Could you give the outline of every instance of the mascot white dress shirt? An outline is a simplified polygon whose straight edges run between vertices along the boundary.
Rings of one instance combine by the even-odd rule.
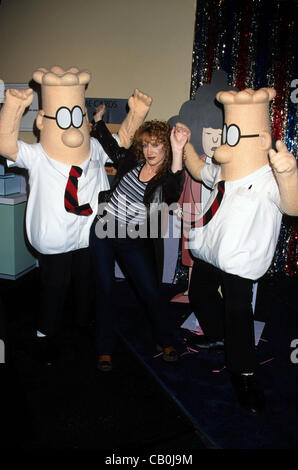
[[[90,138],[90,156],[80,166],[83,171],[78,181],[78,196],[79,204],[89,203],[93,211],[91,216],[78,216],[65,210],[64,203],[64,195],[71,165],[49,158],[40,143],[30,144],[18,140],[19,152],[15,163],[7,161],[9,166],[15,165],[28,170],[29,176],[30,195],[26,213],[26,228],[29,241],[36,250],[43,254],[57,254],[88,247],[89,243],[89,233],[91,225],[97,212],[99,191],[109,189],[109,184],[104,165],[108,158],[99,142],[95,138]],[[119,136],[113,136],[119,143]]]
[[[279,236],[282,214],[279,208],[280,199],[278,186],[270,166],[267,165],[239,180],[225,181],[225,194],[218,210],[208,224],[191,230],[189,240],[189,244],[191,251],[194,256],[211,264],[226,272],[250,279],[255,280],[264,275],[271,263]],[[204,166],[201,172],[202,180],[208,187],[215,188],[211,195],[205,210],[207,211],[217,194],[216,183],[220,180],[221,166],[213,164]]]

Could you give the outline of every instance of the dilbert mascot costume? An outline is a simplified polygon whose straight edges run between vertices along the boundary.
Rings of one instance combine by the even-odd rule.
[[[207,166],[198,158],[192,145],[188,143],[185,148],[185,165],[193,177],[204,182],[212,191],[203,215],[194,222],[189,239],[189,246],[196,260],[194,265],[190,288],[190,299],[200,306],[197,313],[202,328],[207,339],[214,343],[224,340],[226,363],[240,405],[251,415],[259,414],[265,408],[265,400],[263,391],[255,376],[255,347],[253,314],[251,301],[253,283],[266,273],[272,261],[279,235],[282,213],[298,216],[298,185],[296,160],[287,150],[286,146],[279,140],[276,145],[277,153],[271,147],[271,140],[269,112],[269,103],[275,96],[275,89],[264,88],[256,91],[248,89],[239,92],[231,91],[217,93],[216,98],[224,107],[225,118],[222,134],[222,145],[216,149],[214,154],[215,162]]]
[[[49,70],[41,67],[33,73],[33,79],[41,85],[42,107],[37,116],[36,125],[40,132],[40,143],[28,144],[17,139],[22,115],[33,99],[33,89],[19,90],[7,89],[5,103],[0,114],[0,154],[8,158],[8,163],[28,170],[30,189],[26,217],[26,228],[29,241],[38,253],[42,285],[41,308],[38,320],[38,335],[45,346],[41,348],[46,351],[46,363],[51,364],[57,341],[65,297],[72,277],[79,325],[85,323],[90,305],[89,280],[90,263],[88,246],[89,242],[89,229],[97,213],[98,201],[98,192],[110,188],[104,166],[108,158],[96,138],[90,138],[88,120],[85,104],[85,89],[91,78],[90,73],[73,67],[67,70],[55,65]],[[130,110],[122,125],[116,138],[122,146],[129,147],[135,131],[143,121],[151,104],[151,98],[135,89],[134,95],[129,98]]]

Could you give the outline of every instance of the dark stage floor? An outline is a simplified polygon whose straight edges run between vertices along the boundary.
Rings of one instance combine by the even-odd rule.
[[[127,449],[151,453],[157,450],[170,449],[176,450],[203,449],[209,445],[200,437],[199,433],[170,396],[163,389],[123,342],[119,340],[114,369],[111,373],[105,374],[97,372],[92,333],[93,328],[83,334],[77,332],[72,324],[69,312],[65,313],[64,338],[61,358],[55,368],[44,368],[35,355],[34,342],[35,321],[38,310],[38,269],[15,281],[0,280],[0,293],[7,316],[8,322],[9,351],[6,351],[7,365],[0,364],[1,396],[1,427],[4,431],[0,448],[36,449],[93,449],[114,451],[120,453]]]
[[[16,281],[0,280],[0,293],[7,315],[9,328],[8,365],[0,364],[2,422],[5,436],[0,447],[26,449],[96,449],[108,454],[114,452],[122,454],[130,450],[134,453],[171,452],[196,455],[205,449],[297,449],[298,377],[298,365],[291,345],[293,340],[298,338],[297,279],[277,276],[265,278],[259,283],[255,315],[255,319],[266,323],[262,338],[256,350],[261,382],[264,388],[268,406],[264,416],[255,418],[245,416],[235,400],[224,364],[224,355],[220,353],[191,353],[184,348],[183,339],[188,333],[179,327],[191,312],[189,304],[169,302],[170,326],[176,328],[181,357],[176,364],[166,364],[156,353],[138,300],[126,281],[117,281],[118,322],[119,342],[112,374],[97,373],[93,334],[93,327],[83,333],[76,330],[71,317],[71,305],[66,306],[64,318],[64,336],[61,358],[55,368],[47,369],[41,366],[34,347],[39,286],[37,269]],[[163,284],[162,289],[167,301],[183,290],[185,286]]]

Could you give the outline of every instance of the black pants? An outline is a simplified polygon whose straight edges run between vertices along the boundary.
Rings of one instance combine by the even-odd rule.
[[[225,339],[226,366],[232,372],[240,373],[243,372],[253,372],[255,369],[255,351],[254,322],[252,306],[252,293],[253,281],[248,279],[242,278],[236,275],[228,274],[213,266],[200,260],[195,260],[193,267],[189,291],[189,298],[195,314],[205,335],[212,341]],[[218,290],[220,285],[223,296],[222,298]]]
[[[56,336],[60,332],[61,320],[65,303],[66,297],[69,292],[73,298],[75,323],[79,326],[83,326],[87,324],[91,306],[92,296],[92,274],[89,248],[86,248],[59,254],[47,255],[40,254],[39,261],[41,276],[41,309],[38,321],[38,330],[50,337]]]
[[[140,238],[133,239],[129,238],[98,238],[95,232],[96,218],[90,230],[90,249],[94,266],[94,271],[96,283],[96,326],[97,350],[99,354],[111,354],[115,348],[116,336],[114,330],[116,318],[114,266],[116,259],[126,276],[135,288],[147,311],[152,327],[155,341],[165,347],[171,345],[171,337],[168,331],[167,308],[160,294],[160,287],[158,283],[153,258],[148,249],[149,240]]]

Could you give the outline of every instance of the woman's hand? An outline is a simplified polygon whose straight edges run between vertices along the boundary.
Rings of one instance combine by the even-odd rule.
[[[95,108],[96,112],[93,116],[94,120],[94,122],[97,122],[101,120],[105,112],[105,110],[106,108],[104,103],[101,104]]]
[[[190,139],[191,133],[189,129],[184,127],[178,126],[174,126],[171,132],[170,141],[171,141],[172,153],[173,155],[172,168],[171,168],[174,173],[182,169],[182,162],[183,150],[185,145],[188,141]]]
[[[181,153],[187,141],[190,139],[191,133],[189,129],[179,126],[174,126],[171,132],[171,136],[170,137],[173,155],[175,152]]]

